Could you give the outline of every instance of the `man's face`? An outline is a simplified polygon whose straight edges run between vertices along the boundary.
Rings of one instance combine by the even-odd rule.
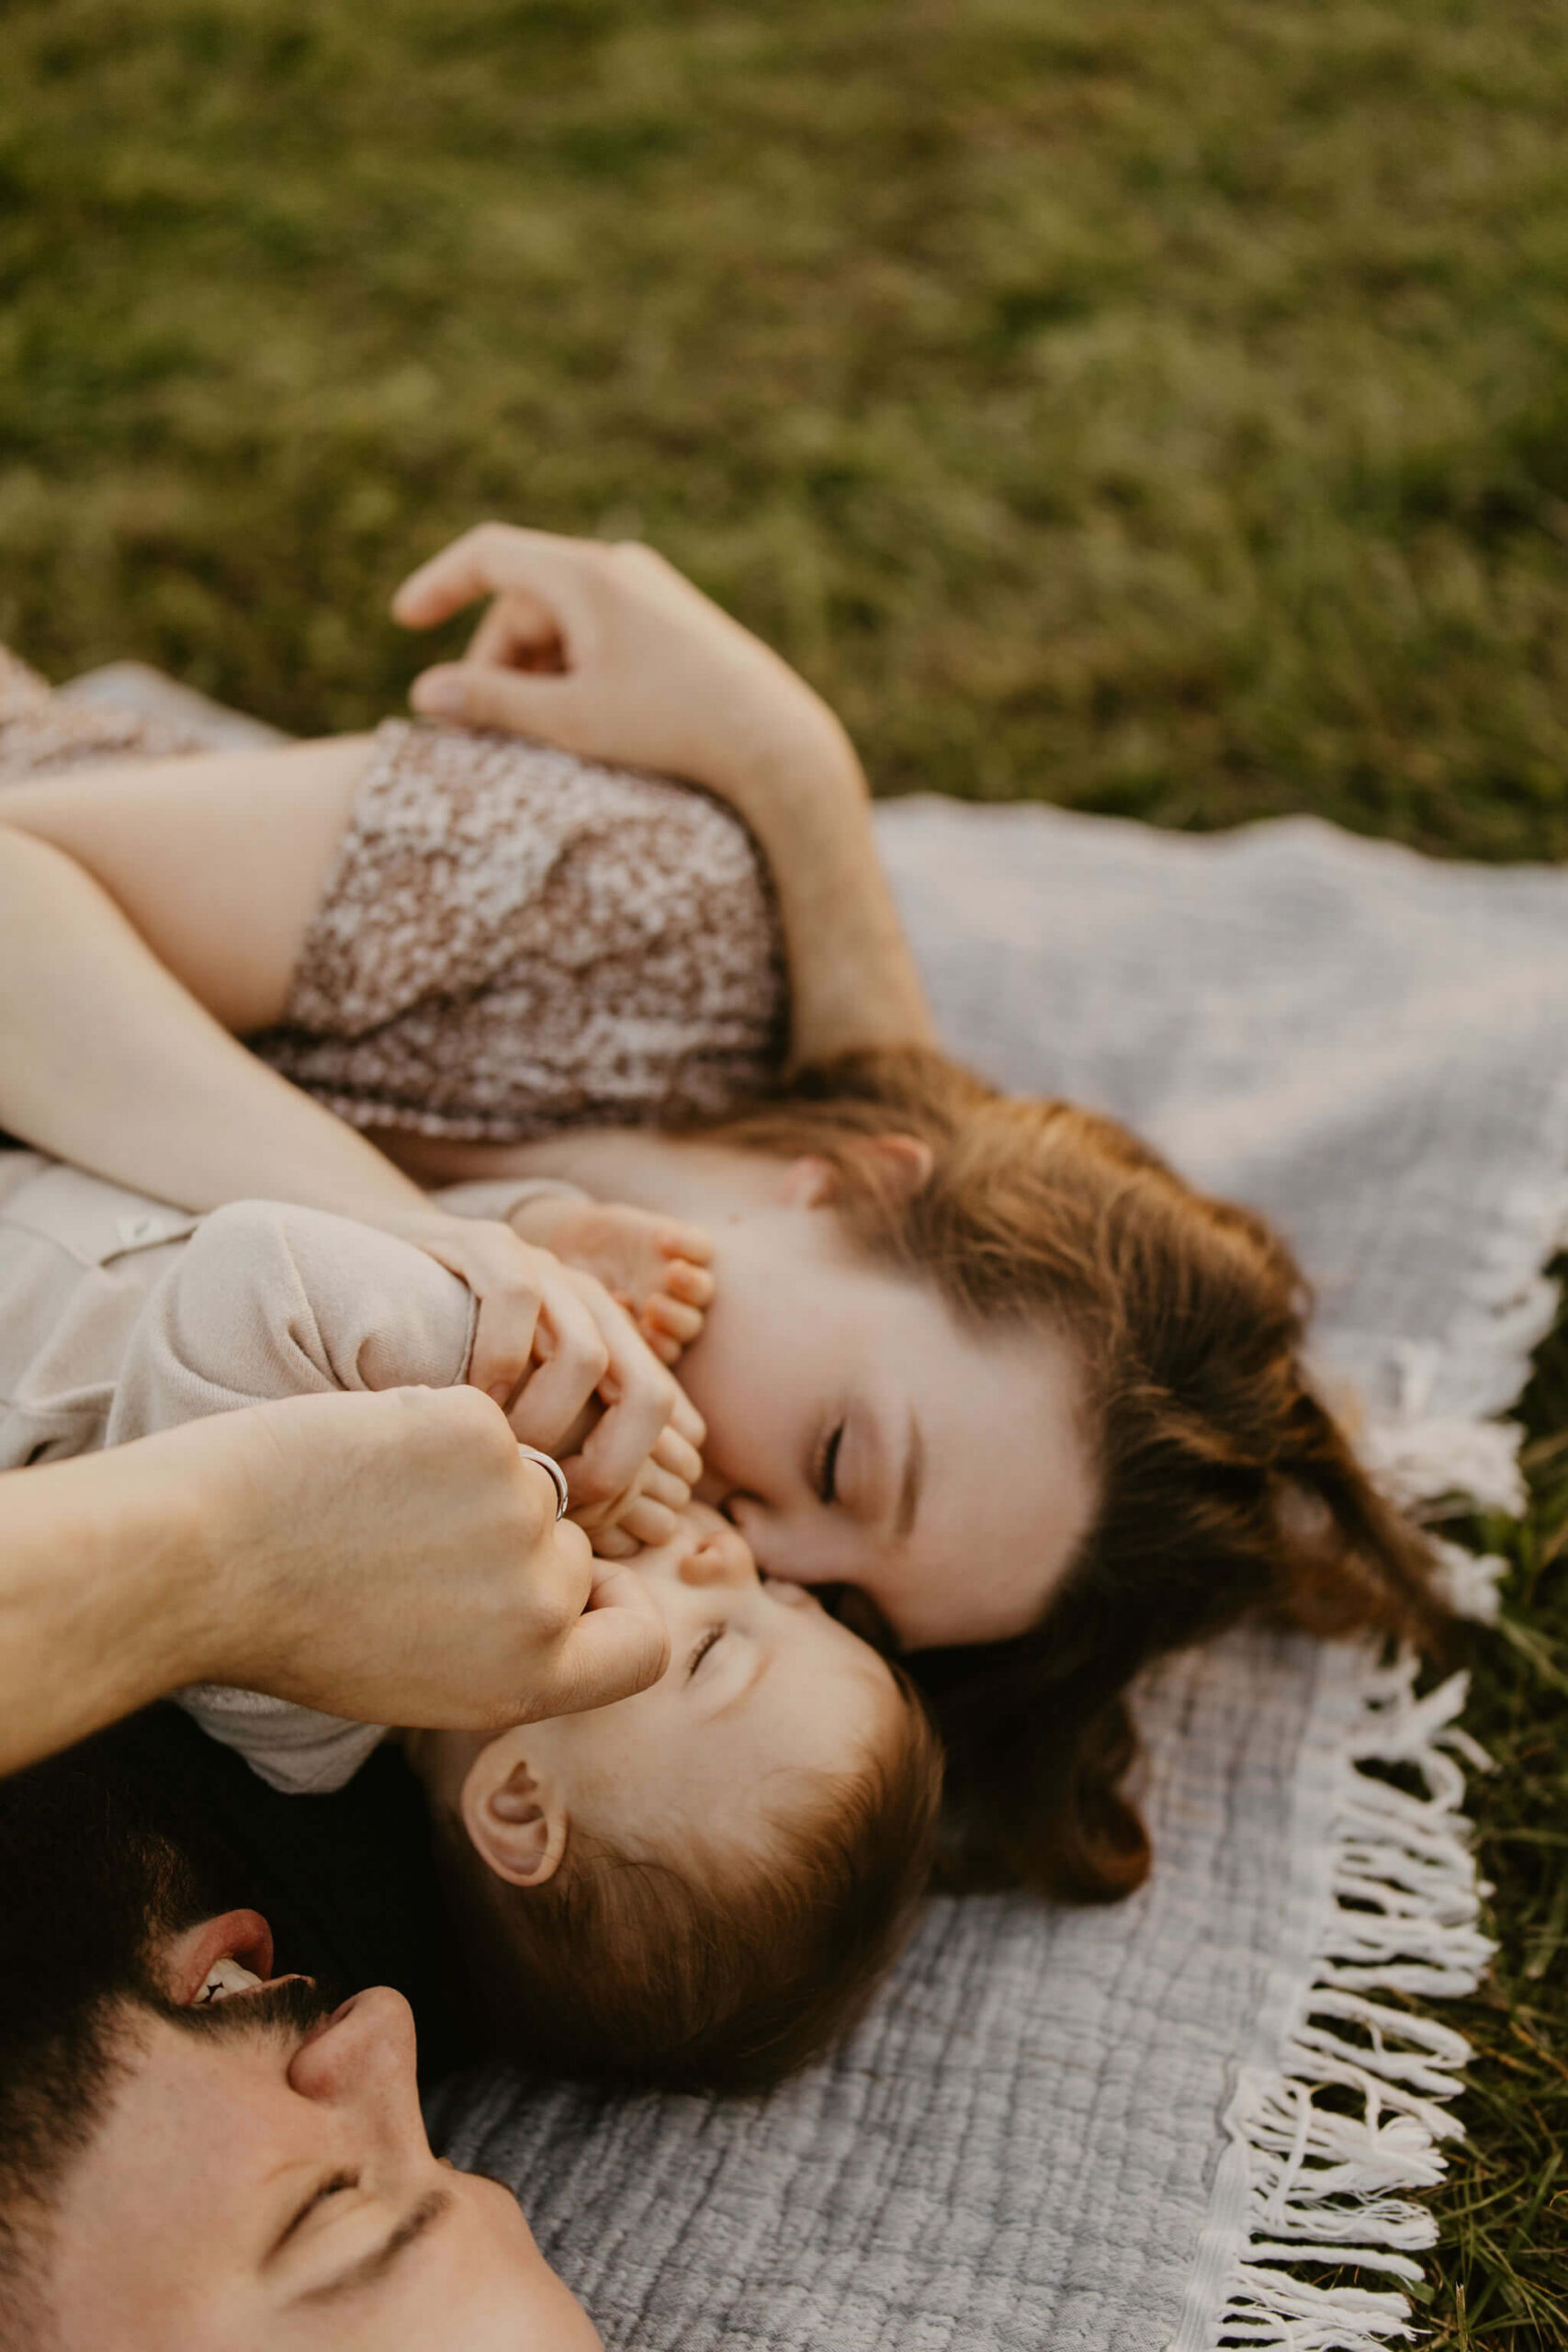
[[[331,2009],[302,1979],[267,1979],[271,1937],[254,1913],[234,1913],[186,1930],[162,1954],[166,2006],[126,2002],[117,2045],[120,2068],[85,2153],[70,2165],[53,2204],[47,2259],[49,2301],[61,2352],[300,2352],[441,2347],[443,2352],[596,2352],[598,2338],[584,2312],[545,2263],[511,2194],[493,2181],[461,2174],[432,2156],[417,2100],[412,2017],[400,1995],[380,1986]]]

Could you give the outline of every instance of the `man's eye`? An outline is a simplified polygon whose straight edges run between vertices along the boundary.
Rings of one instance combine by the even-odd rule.
[[[817,1478],[817,1490],[819,1499],[826,1505],[831,1505],[837,1498],[836,1475],[839,1453],[846,1425],[841,1421],[829,1435],[819,1461]]]
[[[727,1629],[723,1623],[716,1623],[705,1630],[692,1653],[688,1667],[688,1680],[694,1675],[707,1654],[722,1637]]]
[[[356,2172],[342,2171],[330,2176],[319,2184],[295,2212],[272,2247],[271,2253],[274,2256],[331,2198],[358,2187],[360,2176]]]

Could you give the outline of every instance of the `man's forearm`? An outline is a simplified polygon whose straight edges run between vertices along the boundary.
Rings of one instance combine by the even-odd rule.
[[[924,992],[877,850],[869,791],[852,746],[835,725],[759,752],[748,788],[734,794],[758,839],[773,873],[792,987],[791,1062],[798,1066],[852,1050],[932,1043],[934,1033]]]
[[[61,849],[0,824],[0,1126],[38,1148],[122,1184],[201,1213],[235,1197],[258,1194],[363,1216],[423,1205],[417,1189],[360,1136],[266,1068],[225,1031],[165,968],[101,887]]]
[[[183,1431],[107,1453],[0,1475],[0,1772],[11,1771],[82,1738],[203,1672],[205,1544],[192,1493]]]

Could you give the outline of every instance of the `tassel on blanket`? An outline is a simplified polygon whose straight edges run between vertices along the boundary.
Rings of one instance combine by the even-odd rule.
[[[1359,1447],[1369,1470],[1390,1498],[1407,1510],[1453,1499],[1515,1517],[1522,1514],[1527,1505],[1526,1487],[1518,1458],[1521,1431],[1510,1422],[1427,1418],[1409,1420],[1374,1419],[1362,1431]]]
[[[1432,2188],[1446,2170],[1442,2142],[1462,2134],[1447,2104],[1458,2091],[1469,2047],[1453,2029],[1391,2004],[1389,1995],[1438,1996],[1473,1991],[1493,1950],[1478,1925],[1481,1893],[1468,1843],[1461,1760],[1484,1767],[1486,1758],[1458,1726],[1467,1678],[1457,1674],[1423,1697],[1416,1695],[1416,1661],[1411,1656],[1371,1674],[1345,1764],[1330,1833],[1326,1906],[1312,1986],[1286,2025],[1277,2064],[1243,2068],[1226,2118],[1233,2227],[1220,2322],[1198,2321],[1195,2307],[1170,2352],[1216,2352],[1217,2346],[1261,2346],[1272,2352],[1367,2352],[1413,2335],[1406,2296],[1375,2281],[1317,2283],[1303,2267],[1349,2267],[1413,2284],[1422,2275],[1415,2256],[1437,2239],[1434,2217],[1404,2192]],[[1401,1785],[1359,1768],[1371,1764],[1404,1768]]]
[[[1359,1434],[1359,1451],[1379,1487],[1402,1509],[1419,1518],[1423,1507],[1459,1504],[1518,1518],[1528,1509],[1528,1496],[1519,1454],[1522,1431],[1512,1422],[1423,1418],[1371,1420]],[[1508,1564],[1498,1555],[1475,1555],[1458,1544],[1434,1537],[1437,1591],[1458,1615],[1486,1624],[1496,1624],[1500,1611],[1500,1586]]]

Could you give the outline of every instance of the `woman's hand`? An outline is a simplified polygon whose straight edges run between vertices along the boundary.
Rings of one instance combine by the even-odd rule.
[[[846,1052],[934,1044],[930,1012],[877,853],[866,781],[846,733],[822,700],[782,661],[647,547],[576,540],[492,523],[473,529],[411,576],[394,597],[393,614],[408,627],[428,628],[483,596],[494,598],[462,662],[427,669],[411,689],[414,708],[435,717],[538,737],[581,756],[645,767],[705,786],[729,803],[751,828],[773,876],[790,975],[793,1060],[808,1063]]]
[[[568,1480],[572,1519],[594,1534],[617,1528],[638,1544],[665,1541],[700,1475],[704,1424],[668,1369],[660,1363],[627,1315],[594,1276],[562,1264],[548,1250],[527,1243],[507,1224],[451,1216],[433,1210],[378,1214],[378,1224],[418,1246],[466,1283],[479,1303],[468,1380],[501,1406],[517,1437],[558,1459]]]
[[[579,540],[491,522],[468,533],[406,580],[392,601],[394,616],[406,626],[427,628],[483,596],[494,598],[461,662],[437,665],[415,679],[410,700],[421,713],[539,737],[582,756],[649,768],[705,786],[750,816],[785,766],[795,787],[804,761],[820,763],[826,781],[864,791],[853,753],[833,714],[789,666],[647,546]]]
[[[556,1492],[546,1470],[522,1457],[502,1414],[471,1387],[297,1398],[220,1416],[125,1450],[127,1456],[172,1445],[183,1450],[186,1491],[199,1495],[208,1566],[196,1604],[209,1622],[199,1647],[199,1679],[230,1680],[358,1720],[481,1731],[613,1702],[657,1680],[668,1658],[665,1630],[637,1576],[594,1562],[587,1535],[556,1515]]]

